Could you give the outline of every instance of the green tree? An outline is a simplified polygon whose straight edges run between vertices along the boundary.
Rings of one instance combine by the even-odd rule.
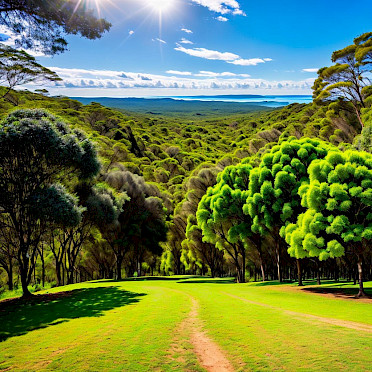
[[[236,166],[231,166],[227,167],[218,176],[216,185],[209,189],[199,204],[198,210],[196,215],[199,228],[201,228],[205,242],[215,244],[218,249],[225,252],[234,262],[237,272],[237,278],[238,282],[245,282],[246,254],[248,249],[252,246],[260,250],[261,246],[261,235],[258,233],[254,234],[251,229],[252,221],[249,215],[243,214],[243,208],[249,195],[249,180],[252,167],[246,164]]]
[[[283,251],[286,246],[284,238],[284,228],[288,223],[296,221],[297,217],[303,210],[298,192],[300,186],[309,182],[307,171],[308,167],[313,160],[324,158],[333,146],[322,141],[314,139],[304,138],[298,140],[293,137],[287,141],[275,146],[263,156],[259,167],[253,169],[250,176],[249,193],[244,209],[244,213],[249,214],[253,220],[252,231],[262,235],[271,234],[275,242],[275,248],[278,279],[282,282],[282,273],[281,262]],[[301,272],[300,261],[298,260],[299,282],[301,286]]]
[[[370,83],[369,74],[371,71],[370,65],[371,61],[371,33],[366,33],[355,39],[353,44],[346,47],[333,53],[331,58],[334,65],[319,69],[317,78],[313,86],[313,98],[315,103],[328,102],[340,99],[351,105],[362,127],[364,126],[361,116],[361,109],[366,107],[366,99],[370,94]]]
[[[97,18],[92,9],[88,9],[84,1],[78,0],[52,0],[48,1],[40,0],[0,0],[0,24],[6,26],[10,31],[16,35],[15,43],[17,48],[30,49],[37,50],[49,55],[64,52],[67,48],[67,42],[64,36],[68,34],[78,35],[90,39],[97,39],[106,31],[111,27],[110,23],[102,19]]]
[[[166,212],[163,205],[163,201],[156,195],[156,191],[148,184],[144,182],[143,178],[128,171],[117,171],[109,173],[105,176],[105,180],[109,185],[128,197],[124,204],[121,212],[118,217],[118,223],[115,223],[109,228],[103,234],[114,253],[116,258],[117,279],[121,281],[122,275],[122,266],[125,255],[131,250],[136,261],[136,268],[139,273],[141,268],[146,249],[154,253],[162,253],[158,243],[166,240],[166,226],[165,224]]]
[[[372,238],[372,155],[365,152],[360,152],[349,150],[344,153],[332,151],[324,159],[313,161],[309,167],[310,183],[301,186],[299,193],[302,198],[302,204],[307,210],[298,217],[297,223],[288,225],[285,230],[286,240],[290,246],[289,252],[292,256],[301,257],[317,257],[321,260],[343,256],[346,251],[351,251],[357,256],[359,279],[359,296],[364,296],[363,281],[363,256],[369,251]]]
[[[39,82],[48,81],[53,82],[61,80],[56,73],[43,66],[36,62],[35,58],[22,50],[17,50],[8,46],[6,46],[0,43],[0,84],[7,84],[7,89],[3,97],[6,97],[11,90],[17,86],[33,82]]]
[[[39,244],[49,225],[54,224],[64,226],[76,226],[81,220],[81,211],[75,198],[69,194],[63,186],[72,175],[86,180],[96,175],[100,169],[94,148],[88,140],[79,141],[78,137],[71,132],[65,124],[49,114],[40,110],[18,110],[9,115],[0,125],[0,210],[2,227],[7,227],[11,232],[11,242],[15,248],[24,296],[30,296],[28,288],[35,263]]]

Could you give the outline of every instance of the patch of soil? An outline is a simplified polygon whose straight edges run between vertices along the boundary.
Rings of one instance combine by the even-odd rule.
[[[182,354],[187,351],[182,347],[180,335],[186,335],[190,338],[190,342],[201,366],[208,372],[233,372],[234,368],[228,360],[220,348],[206,333],[203,329],[202,324],[198,316],[199,305],[195,298],[190,297],[192,304],[191,310],[187,317],[183,320],[177,328],[177,335],[173,341],[170,351],[170,357],[174,360],[182,362]],[[174,357],[178,355],[177,359]]]

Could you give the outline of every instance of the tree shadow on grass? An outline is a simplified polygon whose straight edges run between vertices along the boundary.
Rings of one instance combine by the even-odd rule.
[[[357,288],[349,288],[351,287],[344,288],[339,285],[336,287],[314,287],[302,288],[303,291],[319,294],[330,295],[332,295],[336,297],[345,298],[357,298],[357,293],[358,295],[359,289]],[[365,292],[367,296],[367,298],[372,299],[372,288],[365,288]],[[348,284],[344,284],[345,286]]]
[[[116,287],[100,287],[96,288],[77,289],[72,291],[41,295],[35,296],[31,299],[26,300],[22,299],[15,299],[4,301],[0,303],[0,342],[12,337],[22,335],[36,329],[46,328],[50,326],[62,323],[72,319],[83,317],[99,317],[103,315],[105,311],[121,307],[139,302],[141,297],[146,294],[141,293],[137,293],[121,290]]]

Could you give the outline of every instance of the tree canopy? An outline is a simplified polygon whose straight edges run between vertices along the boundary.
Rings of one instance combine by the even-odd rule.
[[[48,81],[53,82],[61,80],[56,73],[43,66],[36,62],[35,58],[22,50],[18,50],[0,43],[0,83],[7,85],[8,89],[4,96],[6,96],[9,91],[17,86],[33,82],[37,82]]]
[[[0,201],[1,227],[8,231],[8,237],[11,243],[15,247],[24,295],[29,295],[28,287],[39,243],[49,224],[68,226],[74,226],[80,223],[82,216],[82,210],[78,207],[76,198],[70,194],[64,186],[67,178],[75,174],[82,179],[88,179],[93,177],[98,173],[100,166],[93,146],[87,139],[74,135],[65,124],[46,112],[39,110],[18,110],[9,115],[0,125]]]
[[[84,1],[76,0],[52,0],[48,1],[40,0],[0,0],[0,24],[5,26],[16,36],[15,45],[17,48],[30,49],[42,52],[48,55],[64,52],[68,45],[65,39],[66,34],[80,35],[89,39],[96,39],[101,37],[104,32],[110,30],[111,24],[105,20],[97,17],[92,9],[88,9]]]
[[[289,253],[293,256],[300,258],[306,256],[317,257],[321,260],[343,256],[348,249],[358,256],[359,282],[360,287],[359,295],[363,295],[363,274],[362,269],[363,255],[369,249],[372,238],[372,155],[364,152],[358,152],[349,150],[344,153],[332,151],[323,159],[314,160],[309,167],[310,183],[301,186],[299,193],[302,198],[302,205],[308,209],[299,215],[296,223],[288,225],[285,232],[287,242],[290,244]]]

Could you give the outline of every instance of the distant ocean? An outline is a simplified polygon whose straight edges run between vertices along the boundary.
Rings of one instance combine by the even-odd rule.
[[[272,107],[279,107],[288,105],[294,103],[303,103],[307,104],[312,102],[312,95],[215,95],[213,96],[177,96],[159,97],[161,96],[153,97],[146,97],[154,99],[167,98],[171,98],[176,100],[195,101],[215,102],[218,101],[227,102],[248,103],[257,104],[261,106]]]

